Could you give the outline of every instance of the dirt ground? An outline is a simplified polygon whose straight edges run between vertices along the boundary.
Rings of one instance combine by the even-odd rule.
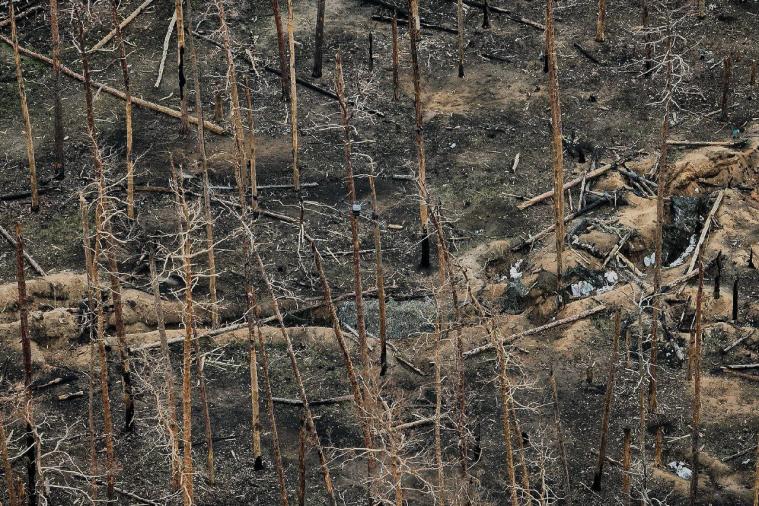
[[[542,69],[543,32],[492,11],[490,29],[483,29],[480,9],[465,7],[466,76],[457,78],[455,34],[423,28],[420,55],[429,192],[443,210],[450,248],[504,337],[605,304],[608,310],[577,322],[524,337],[507,347],[516,413],[524,438],[534,501],[542,489],[551,505],[566,494],[547,379],[551,366],[555,372],[574,504],[620,504],[622,429],[633,429],[633,491],[647,490],[650,504],[686,504],[689,482],[675,475],[670,462],[689,462],[692,389],[681,353],[687,350],[695,308],[696,278],[675,285],[665,294],[664,332],[658,357],[658,409],[646,422],[645,460],[640,458],[638,340],[649,368],[652,266],[656,200],[616,168],[650,178],[660,145],[662,71],[643,76],[640,3],[608,5],[606,43],[594,42],[596,3],[568,0],[556,3],[559,78],[564,134],[593,146],[601,164],[616,162],[615,168],[588,184],[595,197],[613,194],[613,201],[569,222],[561,308],[555,293],[553,234],[525,249],[517,246],[552,223],[551,199],[521,211],[519,203],[552,187],[547,78]],[[724,147],[672,147],[669,163],[664,283],[673,283],[688,271],[693,247],[719,191],[725,191],[700,254],[707,265],[705,277],[700,503],[732,505],[752,503],[759,411],[756,369],[729,372],[724,365],[756,363],[759,352],[759,86],[749,86],[750,61],[759,59],[758,3],[731,0],[710,4],[704,20],[691,15],[686,4],[673,5],[678,38],[674,46],[687,67],[676,87],[670,137],[681,140],[730,141],[733,133],[745,143]],[[71,380],[35,391],[35,408],[50,468],[51,504],[84,504],[86,486],[74,473],[87,473],[88,350],[80,312],[86,292],[78,191],[95,196],[81,83],[62,77],[66,136],[66,178],[51,181],[53,154],[51,71],[45,63],[23,58],[39,175],[45,183],[39,213],[29,212],[29,199],[9,200],[2,197],[29,190],[12,49],[0,42],[0,225],[11,231],[16,220],[23,226],[28,251],[50,275],[41,279],[28,268],[36,384],[64,376]],[[323,78],[310,77],[317,2],[294,1],[297,75],[332,91],[335,51],[341,51],[348,95],[353,104],[353,160],[361,212],[361,249],[372,249],[368,172],[376,171],[393,352],[383,388],[396,424],[429,418],[435,411],[433,374],[436,272],[419,271],[419,205],[415,182],[392,176],[415,174],[414,107],[407,28],[400,26],[401,100],[393,101],[390,25],[371,18],[392,13],[370,0],[328,0]],[[271,428],[264,417],[264,471],[252,467],[247,333],[240,329],[203,340],[216,465],[216,483],[207,481],[203,415],[198,403],[192,408],[197,504],[277,504],[279,497],[271,453]],[[298,242],[298,227],[261,216],[255,224],[256,239],[286,316],[310,401],[349,394],[343,363],[325,308],[312,308],[322,292],[307,244]],[[317,238],[335,296],[353,291],[343,152],[337,102],[299,86],[301,181],[318,184],[303,189],[304,228]],[[448,501],[457,504],[506,504],[509,500],[496,361],[491,352],[465,360],[471,476],[467,487],[458,476],[453,334],[443,340],[443,436]],[[284,185],[292,181],[288,103],[281,100],[278,76],[266,69],[278,67],[276,34],[269,2],[242,2],[226,5],[240,76],[248,78],[253,92],[259,185]],[[170,491],[166,437],[155,402],[164,392],[157,350],[135,352],[137,434],[117,434],[118,487],[158,504],[181,504],[181,495]],[[136,222],[116,216],[120,276],[126,288],[128,342],[132,348],[157,341],[155,317],[148,294],[147,244],[157,236],[171,250],[179,227],[172,194],[138,192]],[[154,86],[173,4],[157,1],[126,28],[132,93],[165,106],[180,107],[173,36],[161,85]],[[185,169],[188,189],[200,192],[194,133],[180,133],[178,120],[135,107],[136,185],[168,187],[171,157]],[[315,406],[318,434],[327,450],[340,504],[364,503],[366,468],[359,425],[351,402]],[[21,451],[23,427],[10,409],[22,383],[13,247],[0,245],[0,382],[13,456]],[[241,323],[245,309],[244,258],[237,219],[227,208],[214,209],[223,326]],[[431,423],[402,433],[403,483],[407,504],[438,504]],[[123,103],[96,89],[95,112],[100,144],[106,156],[111,195],[123,209],[125,131]],[[601,491],[591,491],[616,305],[621,307],[629,342],[622,339],[609,434],[609,462]],[[217,95],[229,113],[223,53],[214,45],[198,37],[205,117],[211,120]],[[296,501],[300,407],[279,403],[276,414],[291,501]],[[219,198],[234,198],[233,137],[208,134],[211,185]],[[172,255],[164,264],[162,289],[170,336],[182,334],[180,260]],[[267,327],[274,397],[297,398],[288,358],[276,328]],[[46,8],[18,23],[21,46],[50,54]],[[487,342],[487,335],[462,282],[462,337],[466,351]],[[121,89],[121,76],[112,43],[92,56],[93,79]],[[421,0],[420,11],[425,22],[455,29],[456,2]],[[300,204],[291,189],[263,189],[261,206],[297,218]],[[212,2],[194,2],[195,30],[218,42],[216,10]],[[315,450],[308,451],[306,504],[326,504]],[[206,259],[200,254],[194,264],[199,280],[193,291],[201,326],[208,326]],[[68,2],[62,2],[63,63],[81,72],[81,60],[73,45]],[[722,58],[735,54],[728,119],[720,118]],[[115,428],[124,426],[120,377],[114,352],[110,380]],[[544,2],[491,3],[543,24]],[[107,2],[94,3],[90,45],[110,30]],[[569,151],[565,155],[565,181],[591,169]],[[653,467],[653,441],[657,427],[664,427],[663,467]],[[639,272],[607,256],[627,231],[631,235],[621,250]],[[362,255],[364,287],[375,286],[372,252]],[[394,500],[386,461],[378,491],[388,505]],[[345,298],[338,309],[343,322],[355,328],[355,306]],[[377,334],[377,303],[368,297],[369,333]],[[715,297],[716,256],[721,251],[721,296]],[[579,186],[568,192],[568,212],[577,210]],[[733,281],[739,287],[738,318],[732,319]],[[173,364],[178,378],[182,345],[172,345]],[[652,25],[662,24],[663,13],[651,6]],[[120,14],[131,12],[140,2],[122,1]],[[373,34],[373,70],[369,69],[368,36]],[[84,395],[58,401],[57,395],[82,391]],[[660,58],[664,45],[658,39],[653,53]],[[140,503],[122,494],[120,504]],[[18,12],[36,3],[21,1]],[[243,50],[254,53],[254,68]],[[227,114],[217,122],[230,128]],[[109,313],[109,340],[115,330]]]

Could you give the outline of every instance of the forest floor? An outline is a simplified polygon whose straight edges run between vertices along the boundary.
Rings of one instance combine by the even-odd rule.
[[[492,11],[490,29],[482,29],[482,11],[466,6],[465,78],[457,77],[456,34],[423,29],[420,54],[429,192],[442,210],[450,247],[503,337],[606,304],[606,312],[522,338],[508,347],[516,414],[524,434],[534,496],[543,484],[551,501],[565,494],[547,379],[550,367],[555,370],[574,504],[614,504],[622,501],[620,468],[609,463],[602,491],[591,491],[613,328],[613,307],[621,307],[629,341],[623,338],[610,427],[609,456],[620,461],[623,427],[633,427],[633,444],[638,446],[639,339],[644,350],[643,367],[649,371],[652,278],[656,200],[618,168],[649,178],[660,146],[662,68],[644,77],[639,3],[609,6],[606,43],[594,42],[596,3],[570,0],[556,6],[559,78],[564,133],[595,149],[599,165],[615,164],[605,175],[588,181],[589,191],[613,196],[612,202],[569,222],[562,304],[556,302],[553,234],[521,250],[518,244],[553,223],[551,200],[521,210],[518,204],[553,187],[547,83],[542,61],[543,31]],[[743,143],[728,147],[672,148],[669,163],[664,283],[675,282],[688,271],[693,249],[719,191],[722,199],[701,251],[705,273],[701,503],[751,504],[759,415],[757,370],[725,371],[724,365],[759,362],[759,86],[749,86],[750,61],[759,59],[759,3],[732,0],[708,5],[707,18],[698,19],[683,5],[676,10],[677,51],[687,69],[677,81],[671,138],[698,141],[730,141],[734,128]],[[335,51],[341,51],[348,96],[353,103],[353,160],[361,212],[361,249],[372,249],[368,173],[376,171],[388,297],[389,335],[395,346],[383,385],[395,424],[425,419],[435,412],[433,372],[436,272],[419,271],[419,202],[415,181],[392,176],[415,174],[414,101],[406,27],[400,25],[401,99],[393,102],[390,25],[371,18],[392,13],[368,0],[328,0],[323,78],[311,78],[316,2],[295,1],[296,64],[299,77],[333,91]],[[11,231],[16,220],[23,226],[27,250],[49,274],[38,279],[29,268],[36,382],[71,376],[71,381],[36,391],[35,408],[44,439],[54,504],[82,504],[84,487],[71,471],[88,469],[86,439],[89,348],[81,337],[79,315],[86,289],[78,192],[93,197],[92,166],[81,83],[62,77],[66,136],[66,178],[52,181],[53,131],[49,65],[23,58],[40,179],[47,181],[38,214],[30,212],[28,199],[6,200],[2,196],[29,191],[12,49],[0,42],[0,225]],[[242,328],[203,340],[216,461],[216,483],[206,482],[202,411],[194,405],[193,434],[198,504],[275,504],[278,500],[268,421],[264,421],[264,471],[254,471],[252,459],[247,334]],[[685,358],[694,313],[697,279],[693,277],[667,291],[658,368],[658,410],[646,423],[645,469],[635,446],[633,490],[646,490],[655,504],[686,504],[688,485],[667,464],[689,459],[692,391]],[[261,216],[255,226],[256,239],[286,316],[311,401],[350,393],[325,308],[312,308],[322,295],[307,244],[298,242],[298,227]],[[317,238],[335,296],[352,293],[353,282],[342,142],[337,102],[302,86],[298,87],[301,181],[318,185],[303,188],[304,229]],[[465,360],[471,479],[468,486],[458,476],[453,331],[443,340],[443,438],[449,500],[459,504],[503,504],[509,501],[496,362],[489,352]],[[277,68],[277,40],[269,2],[239,2],[227,7],[239,74],[248,78],[253,94],[259,186],[292,182],[288,102],[282,101],[278,77],[265,68]],[[135,352],[137,434],[117,436],[118,486],[159,504],[181,504],[180,494],[170,491],[166,438],[155,403],[165,390],[155,349]],[[156,238],[172,249],[179,226],[172,194],[137,192],[137,221],[115,218],[130,347],[156,342],[156,318],[148,295],[147,244]],[[180,133],[179,120],[135,107],[136,185],[143,187],[169,187],[170,157],[186,171],[185,187],[200,192],[195,133]],[[172,5],[157,1],[126,28],[132,93],[165,106],[180,107],[173,36],[161,85],[154,86]],[[358,504],[366,494],[361,434],[351,402],[314,407],[319,435],[327,450],[341,503]],[[214,210],[223,326],[240,323],[245,312],[244,259],[238,220],[227,207]],[[0,393],[6,401],[22,388],[13,247],[0,245]],[[408,504],[434,504],[433,425],[402,431],[404,489]],[[123,199],[125,133],[123,102],[96,90],[95,116],[114,198]],[[198,37],[205,116],[229,128],[229,117],[212,118],[216,97],[227,97],[224,56],[216,46]],[[216,197],[234,199],[233,136],[207,134],[211,179]],[[300,408],[277,403],[276,413],[291,497],[297,487]],[[274,397],[297,398],[286,350],[274,327],[264,328],[270,345]],[[181,335],[180,258],[168,257],[162,273],[169,336]],[[18,23],[21,46],[50,55],[46,9]],[[123,88],[112,42],[92,56],[93,80]],[[462,282],[464,350],[486,343],[484,327]],[[291,189],[263,189],[259,200],[264,209],[299,218],[299,200]],[[456,2],[423,0],[419,11],[426,22],[455,29]],[[195,291],[201,327],[209,326],[205,254],[197,256]],[[326,504],[316,453],[308,451],[307,504]],[[195,3],[195,30],[219,42],[215,6]],[[63,64],[80,73],[82,68],[67,14],[62,16]],[[735,54],[728,120],[720,119],[722,59]],[[90,45],[111,29],[106,3],[94,3]],[[524,1],[502,7],[543,24],[545,3]],[[124,424],[115,354],[110,383],[116,428]],[[566,153],[565,181],[580,177],[595,163]],[[658,426],[664,427],[663,467],[653,468],[653,439]],[[369,333],[377,335],[377,301],[373,293],[366,298]],[[374,287],[373,253],[362,254],[364,287]],[[355,328],[355,308],[345,297],[338,308],[344,324]],[[629,231],[621,251],[640,273],[616,259],[603,260]],[[19,453],[21,425],[11,417],[12,450]],[[717,253],[721,252],[721,296],[714,298]],[[579,185],[568,192],[568,212],[578,209]],[[738,319],[731,318],[734,280],[739,287]],[[171,347],[178,378],[182,346]],[[388,479],[379,486],[385,500],[393,500]],[[122,16],[141,3],[132,0],[121,2]],[[652,25],[663,24],[663,14],[651,6]],[[81,390],[85,396],[59,401],[56,396]],[[373,69],[369,66],[368,35],[373,34]],[[664,45],[657,35],[654,55],[660,59]],[[244,49],[255,55],[253,69]]]

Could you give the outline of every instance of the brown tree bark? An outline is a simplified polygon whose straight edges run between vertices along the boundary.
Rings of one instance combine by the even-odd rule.
[[[194,339],[194,353],[196,357],[196,364],[201,405],[204,419],[204,432],[207,450],[206,455],[206,460],[207,480],[210,485],[215,485],[215,462],[213,442],[213,432],[208,401],[207,389],[205,375],[205,356],[201,351],[199,342],[196,330],[193,327]]]
[[[294,28],[294,12],[292,0],[287,0],[287,38],[289,54],[289,87],[291,134],[292,166],[292,177],[294,189],[300,197],[300,193],[299,140],[298,135],[298,109],[297,88],[295,68],[295,51]]]
[[[24,135],[29,166],[31,193],[31,210],[36,213],[39,209],[38,185],[37,178],[33,134],[26,94],[16,26],[14,6],[13,1],[8,2],[10,24],[11,28],[11,38],[13,46],[16,75],[22,120],[24,124]]]
[[[253,111],[253,107],[252,92],[247,77],[245,78],[245,90],[247,109],[248,128],[249,132],[248,147],[249,178],[251,197],[251,209],[255,212],[258,206],[259,199],[257,181],[256,150],[255,125]]]
[[[185,27],[183,7],[183,0],[175,0],[177,43],[178,79],[180,103],[181,119],[180,127],[182,132],[189,131],[188,111],[187,96],[186,98],[185,87],[186,81],[184,65],[185,61]]]
[[[562,257],[565,233],[563,216],[564,212],[563,173],[564,168],[563,155],[560,97],[558,74],[556,46],[554,30],[553,0],[547,0],[546,17],[546,55],[548,66],[549,99],[551,112],[552,144],[554,180],[554,192],[553,196],[554,208],[556,259],[557,293],[561,291],[562,271]]]
[[[393,80],[393,100],[398,102],[400,95],[399,72],[399,55],[398,32],[397,10],[396,12],[394,9],[391,27],[392,43],[392,58]]]
[[[458,74],[459,78],[464,78],[464,25],[463,4],[463,0],[457,0],[457,16],[458,48]]]
[[[601,427],[601,436],[599,448],[599,455],[597,467],[592,485],[592,489],[596,491],[600,491],[604,465],[606,460],[606,453],[608,438],[608,430],[615,384],[615,379],[618,357],[618,346],[621,329],[621,310],[617,309],[615,316],[615,322],[614,333],[612,341],[612,348],[609,359],[608,372],[608,377],[604,399],[602,420]]]
[[[623,465],[622,499],[625,506],[630,506],[631,500],[631,465],[632,461],[631,454],[631,429],[625,426],[624,430],[623,451],[623,455],[622,459]]]
[[[59,12],[58,5],[58,0],[50,0],[51,49],[53,64],[53,78],[52,83],[54,107],[54,141],[55,145],[54,149],[55,157],[53,164],[55,179],[62,180],[65,175],[65,161],[64,140],[63,111],[60,93],[60,76],[61,72],[60,53],[60,35],[58,17]]]
[[[554,420],[556,428],[560,457],[563,473],[562,479],[564,487],[564,502],[567,506],[571,506],[571,483],[569,471],[568,461],[561,424],[559,403],[558,398],[557,384],[552,367],[549,373],[549,380],[553,401]]]
[[[729,116],[731,82],[732,78],[732,55],[728,54],[724,59],[723,65],[722,82],[722,96],[720,104],[721,110],[721,117],[723,121],[727,121]]]
[[[280,72],[280,79],[282,90],[282,96],[283,100],[287,99],[289,95],[290,84],[289,83],[289,76],[287,60],[286,40],[282,24],[281,13],[279,5],[279,0],[271,0],[277,36],[278,49]]]
[[[180,486],[181,468],[181,463],[179,455],[179,441],[175,386],[173,368],[166,334],[165,321],[154,254],[150,253],[149,257],[150,281],[159,336],[164,370],[164,379],[167,391],[168,420],[167,431],[169,435],[170,453],[171,479],[170,484],[172,490],[178,490]]]
[[[17,499],[15,480],[15,473],[13,472],[8,452],[6,434],[4,424],[5,422],[2,410],[0,410],[0,458],[2,462],[6,482],[9,506],[21,506]]]
[[[380,220],[376,189],[374,167],[372,166],[372,172],[369,177],[372,209],[373,234],[375,250],[375,280],[377,291],[379,311],[380,365],[380,376],[385,375],[387,368],[387,335],[386,302],[384,275],[381,234],[380,227]]]
[[[423,130],[423,119],[420,72],[418,58],[418,43],[421,39],[419,27],[418,0],[408,0],[410,17],[409,24],[409,35],[411,52],[415,107],[415,142],[417,150],[417,161],[418,165],[417,182],[419,193],[420,207],[421,245],[422,249],[421,253],[420,268],[425,269],[430,269],[430,239],[428,233],[429,210],[427,205],[426,166],[425,148]]]
[[[605,29],[606,7],[606,0],[599,0],[598,7],[595,38],[596,42],[602,43],[605,42]]]
[[[317,0],[317,11],[314,48],[314,60],[313,64],[312,77],[317,78],[322,77],[323,44],[324,34],[325,0]]]
[[[692,404],[691,435],[691,459],[692,475],[690,483],[689,504],[695,506],[698,497],[700,428],[701,418],[701,360],[702,326],[703,276],[703,263],[699,262],[698,266],[699,276],[699,282],[696,300],[695,329],[695,344],[693,368],[693,372],[694,390]]]
[[[255,298],[253,294],[253,269],[251,263],[249,241],[244,238],[245,278],[246,301],[248,305],[245,317],[247,325],[249,345],[249,369],[251,401],[252,448],[254,459],[254,470],[260,470],[264,469],[261,446],[260,394],[259,396],[258,365],[256,342]]]

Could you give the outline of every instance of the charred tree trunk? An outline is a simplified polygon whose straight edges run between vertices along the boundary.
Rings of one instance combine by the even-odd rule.
[[[623,469],[622,498],[624,506],[630,506],[631,500],[631,465],[632,461],[631,456],[631,430],[628,426],[624,428],[623,453],[622,461],[623,463]]]
[[[426,170],[425,146],[423,132],[423,121],[421,87],[421,83],[418,56],[418,43],[421,39],[419,27],[418,0],[408,0],[410,17],[409,22],[409,31],[415,106],[415,142],[417,150],[417,160],[418,166],[417,183],[419,192],[420,208],[421,241],[421,259],[419,265],[421,269],[430,269],[430,239],[428,233],[428,227],[429,213],[427,205]]]
[[[167,431],[169,435],[171,475],[171,490],[178,490],[180,486],[181,466],[179,455],[179,442],[174,375],[166,333],[163,306],[159,288],[158,277],[154,254],[151,253],[149,257],[150,280],[153,297],[162,355],[164,371],[164,380],[166,384],[168,412]]]
[[[489,0],[483,0],[483,17],[482,28],[485,29],[490,29],[491,25],[490,20],[490,15]]]
[[[209,271],[209,286],[211,309],[211,314],[212,328],[218,328],[219,324],[219,313],[217,293],[217,278],[215,257],[214,224],[214,219],[211,208],[208,171],[206,166],[203,173],[203,190],[204,218],[206,222],[206,243]]]
[[[373,34],[374,33],[370,32],[368,38],[368,45],[369,49],[368,54],[368,68],[370,75],[373,71]]]
[[[649,22],[649,13],[648,0],[642,0],[642,27],[645,32],[644,37],[644,65],[645,75],[648,77],[653,66],[653,46],[651,42],[651,36],[648,32]]]
[[[2,410],[0,410],[0,458],[2,462],[7,487],[8,501],[9,506],[21,506],[17,499],[15,479],[15,473],[13,472],[8,452],[6,434],[4,424],[5,422]]]
[[[298,437],[299,444],[298,449],[298,472],[299,478],[297,498],[298,497],[298,506],[305,506],[306,488],[306,469],[305,465],[307,436],[305,425],[305,419],[303,415],[301,415]]]
[[[464,78],[464,25],[463,4],[463,0],[457,0],[457,21],[458,43],[458,74],[459,78]]]
[[[737,276],[733,284],[732,312],[732,321],[737,324],[738,321],[739,296],[739,279]]]
[[[592,489],[596,491],[600,491],[604,465],[605,465],[609,423],[611,411],[611,406],[614,393],[615,379],[618,357],[618,350],[619,336],[621,332],[621,316],[620,309],[617,309],[615,316],[615,325],[611,353],[609,359],[609,369],[603,407],[603,411],[601,427],[601,438],[599,448],[599,456],[597,468],[593,482]]]
[[[252,92],[246,77],[245,89],[249,135],[248,146],[248,152],[249,178],[251,197],[251,209],[255,212],[258,207],[259,199],[257,183],[256,149],[255,126],[253,110]]]
[[[661,310],[661,269],[663,262],[662,246],[663,236],[664,206],[666,187],[669,127],[669,118],[671,106],[672,78],[672,61],[671,57],[672,43],[672,38],[667,36],[667,51],[665,55],[667,62],[665,109],[661,130],[661,143],[657,177],[657,207],[655,245],[655,255],[653,307],[651,330],[651,345],[648,407],[651,412],[655,412],[657,408],[657,366],[658,344],[658,329]]]
[[[323,49],[324,31],[325,6],[326,0],[317,0],[317,11],[314,46],[314,59],[313,64],[312,77],[317,78],[322,78]]]
[[[298,128],[298,112],[297,89],[295,66],[294,14],[292,0],[287,0],[287,36],[289,56],[289,86],[291,133],[292,167],[292,177],[294,190],[300,197],[300,172],[298,155],[299,151]]]
[[[246,239],[245,264],[245,280],[246,298],[248,305],[247,311],[245,316],[247,325],[249,344],[249,367],[251,399],[252,448],[254,459],[254,470],[260,470],[264,469],[261,448],[261,434],[260,405],[258,379],[258,364],[255,337],[256,325],[254,313],[255,309],[255,301],[252,290],[252,266],[250,260],[250,255],[248,242]]]
[[[446,506],[446,484],[442,451],[442,436],[441,432],[442,424],[442,376],[441,367],[442,355],[441,351],[443,335],[442,326],[441,303],[435,296],[437,313],[436,319],[435,330],[434,371],[435,404],[434,421],[434,442],[435,464],[437,478],[438,496],[441,506]]]
[[[213,443],[213,433],[208,401],[206,382],[204,369],[205,363],[205,355],[201,353],[198,337],[193,327],[194,337],[194,351],[196,358],[196,364],[201,405],[203,411],[206,445],[207,446],[206,459],[207,479],[209,484],[215,485],[215,465]]]
[[[27,160],[28,158],[31,192],[31,210],[36,213],[39,209],[38,185],[37,178],[33,134],[26,95],[16,27],[14,5],[12,1],[9,1],[9,18],[11,29],[11,39],[13,43],[13,47],[16,75],[22,120],[24,124],[24,137],[26,142]]]
[[[380,350],[380,376],[383,376],[387,370],[387,329],[385,288],[380,225],[379,209],[378,207],[375,181],[376,176],[372,165],[372,172],[369,177],[369,181],[371,194],[372,212],[373,232],[375,251],[375,273],[377,293],[379,309],[379,328]]]
[[[235,176],[237,183],[241,208],[245,214],[247,207],[245,195],[246,191],[246,184],[244,171],[246,166],[245,147],[245,138],[240,107],[239,94],[236,75],[236,69],[231,48],[231,39],[226,19],[224,7],[224,0],[214,0],[218,13],[220,24],[220,30],[222,37],[227,66],[227,77],[229,84],[232,119],[235,141],[235,146],[237,157],[236,161]]]
[[[399,55],[398,32],[397,12],[394,9],[391,27],[392,41],[392,58],[393,80],[393,100],[398,101],[400,97],[399,72]]]
[[[184,66],[185,58],[185,26],[183,8],[183,0],[175,0],[177,44],[178,79],[181,116],[181,132],[189,131],[188,108],[187,99],[185,91],[185,86],[186,82]]]
[[[722,96],[720,104],[721,110],[721,117],[723,121],[727,121],[729,116],[730,99],[730,91],[732,76],[732,54],[725,57],[723,65],[722,84]]]
[[[560,457],[563,473],[563,477],[565,497],[565,504],[571,506],[571,484],[568,463],[567,455],[565,447],[560,417],[560,411],[558,399],[557,385],[552,367],[549,373],[549,380],[553,401],[554,419],[556,428]]]
[[[61,71],[60,50],[60,35],[58,17],[59,12],[58,5],[58,0],[50,0],[51,49],[53,64],[53,77],[52,84],[54,107],[54,146],[55,159],[53,166],[56,180],[62,180],[65,175],[65,159],[64,140],[63,111],[60,93],[60,77]]]
[[[280,9],[279,4],[279,0],[271,0],[277,35],[278,49],[280,72],[280,79],[282,90],[282,96],[283,100],[287,99],[289,95],[289,77],[287,59],[286,41],[283,29]]]
[[[699,450],[700,438],[701,406],[701,353],[702,331],[702,310],[703,288],[703,263],[699,262],[699,282],[696,301],[695,330],[695,343],[693,369],[694,392],[692,401],[691,440],[692,475],[690,484],[689,505],[695,506],[698,495]]]
[[[605,29],[606,7],[606,0],[599,0],[598,7],[595,38],[596,42],[602,43],[605,42]]]
[[[756,85],[757,79],[758,69],[758,65],[756,60],[753,60],[751,64],[750,76],[749,83],[752,87]]]
[[[547,0],[546,17],[546,55],[548,68],[549,96],[551,115],[554,186],[553,200],[554,204],[555,232],[557,293],[561,291],[562,269],[562,257],[564,241],[564,207],[563,172],[564,168],[563,155],[561,114],[556,45],[554,30],[553,0]]]

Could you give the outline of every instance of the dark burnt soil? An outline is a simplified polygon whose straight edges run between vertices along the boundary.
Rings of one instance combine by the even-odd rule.
[[[430,194],[442,204],[453,246],[459,253],[487,241],[528,235],[548,225],[552,212],[547,204],[518,212],[516,204],[551,187],[548,102],[541,58],[543,33],[493,12],[491,30],[481,30],[481,12],[467,7],[466,78],[456,77],[456,36],[425,29],[420,50],[425,93],[425,135]],[[407,31],[401,26],[401,100],[392,102],[389,25],[371,21],[371,15],[389,12],[360,0],[330,0],[327,9],[324,78],[310,78],[315,2],[295,2],[298,75],[333,90],[334,52],[341,50],[349,95],[358,105],[353,113],[354,164],[360,201],[369,210],[367,174],[374,163],[383,223],[402,225],[402,230],[383,228],[383,247],[391,296],[427,289],[429,277],[416,268],[419,257],[418,202],[414,183],[391,177],[415,173],[413,106]],[[654,154],[660,134],[662,75],[642,76],[639,4],[610,4],[606,44],[594,43],[595,3],[584,0],[557,4],[558,55],[564,132],[599,147],[602,162],[642,150]],[[539,480],[538,457],[545,453],[546,485],[557,494],[562,490],[546,383],[548,366],[555,365],[576,504],[612,504],[619,500],[620,469],[610,464],[600,496],[582,485],[592,481],[609,344],[610,322],[598,319],[569,357],[550,347],[557,336],[549,332],[525,346],[529,354],[518,354],[513,371],[520,422],[528,436],[532,478]],[[678,11],[682,58],[692,68],[679,87],[673,137],[702,140],[723,139],[757,111],[757,91],[748,86],[748,61],[757,57],[758,4],[731,0],[714,6],[703,21]],[[217,485],[205,483],[202,413],[194,412],[193,434],[198,504],[275,504],[279,497],[271,464],[268,421],[263,422],[266,471],[254,473],[250,448],[247,352],[243,345],[229,345],[214,353],[206,369],[216,443]],[[306,230],[318,237],[335,293],[352,292],[349,229],[338,109],[334,100],[301,87],[299,91],[302,181],[319,183],[303,190]],[[29,251],[47,271],[84,270],[77,193],[90,182],[93,171],[86,131],[81,84],[64,77],[67,178],[41,197],[40,213],[31,214],[27,200],[0,202],[0,224],[10,229],[16,219],[23,224]],[[236,42],[238,71],[251,81],[255,111],[259,185],[286,184],[291,180],[288,105],[280,99],[279,79],[264,68],[277,66],[273,20],[268,2],[246,2],[228,6],[227,16]],[[156,419],[150,358],[135,366],[146,382],[138,384],[138,435],[116,437],[120,487],[161,503],[181,503],[179,496],[167,496],[168,473],[165,441]],[[482,504],[503,504],[508,500],[494,359],[488,358],[468,367],[470,427],[481,448],[471,470]],[[173,10],[169,2],[156,2],[126,30],[133,94],[177,109],[177,70],[172,37],[162,84],[154,87],[165,32]],[[180,134],[178,120],[137,108],[134,112],[137,185],[168,186],[170,155],[194,175],[195,133]],[[262,217],[255,228],[262,254],[281,296],[302,299],[321,295],[307,246],[298,244],[296,227]],[[328,448],[342,504],[360,503],[365,462],[344,449],[362,444],[350,403],[316,408],[321,441]],[[0,195],[28,190],[12,52],[2,43],[0,57]],[[151,216],[169,247],[178,228],[171,195],[138,193],[138,225],[116,217],[116,232],[125,242],[120,264],[126,281],[142,288],[146,283],[143,249],[148,237],[143,225]],[[48,390],[37,397],[47,436],[53,441],[70,426],[72,439],[63,445],[85,471],[86,397],[63,402],[52,400],[52,394],[87,389],[85,373],[77,370],[78,382]],[[241,315],[243,258],[237,221],[226,208],[215,208],[220,288],[229,321]],[[50,179],[53,147],[49,66],[24,58],[24,70],[33,124],[40,178]],[[757,414],[749,408],[704,424],[703,444],[714,456],[723,458],[747,448],[755,438]],[[434,395],[428,356],[414,360],[428,375],[422,378],[395,365],[390,389],[403,421],[432,414]],[[94,102],[100,143],[108,160],[109,181],[121,183],[124,171],[123,103],[101,92]],[[348,393],[339,354],[298,349],[309,394],[319,399]],[[689,404],[683,370],[666,362],[660,369],[660,400],[670,418],[667,436],[688,433]],[[625,370],[618,377],[609,454],[619,460],[622,428],[637,425],[637,374]],[[205,114],[211,120],[216,88],[226,97],[224,58],[216,47],[198,38]],[[278,405],[276,413],[292,497],[297,481],[298,408]],[[233,186],[231,137],[208,134],[212,186]],[[430,426],[407,435],[417,474],[433,482]],[[47,18],[40,13],[19,23],[21,45],[49,55]],[[719,121],[721,58],[732,50],[737,54],[729,122]],[[284,349],[272,348],[274,396],[297,398]],[[123,88],[112,45],[93,57],[94,80]],[[298,200],[291,190],[261,190],[264,208],[298,217]],[[420,12],[427,22],[455,27],[455,2],[424,0]],[[325,501],[315,453],[309,452],[307,505]],[[218,40],[214,4],[195,5],[196,29]],[[81,71],[66,13],[62,18],[64,65]],[[456,447],[454,414],[448,415],[444,427],[445,458],[455,476]],[[2,348],[4,387],[19,380],[18,356]],[[505,6],[526,17],[543,23],[544,3],[527,1]],[[423,480],[409,478],[408,504],[432,504]],[[100,3],[89,37],[90,44],[110,30],[105,4]],[[667,444],[664,463],[684,459],[691,442],[684,438]],[[0,247],[0,281],[14,281],[13,251]],[[667,504],[683,504],[685,499],[657,481],[650,495]],[[121,427],[120,378],[114,369],[111,376],[116,427]],[[362,212],[362,248],[373,247],[367,211]],[[567,156],[566,178],[578,175],[589,166]],[[364,284],[373,286],[372,255],[364,255]],[[750,454],[731,463],[739,472],[751,471]],[[368,71],[368,32],[374,39],[374,70]],[[453,411],[452,381],[447,381],[444,411]],[[717,367],[716,348],[708,349],[705,369]],[[593,385],[584,383],[586,366],[596,364]],[[65,489],[54,494],[59,504],[74,503]],[[576,42],[601,62],[595,64],[577,51]],[[208,290],[202,277],[195,294],[202,301]],[[256,55],[255,70],[247,62],[246,47]],[[198,177],[186,181],[186,187],[199,192]],[[123,2],[121,13],[129,12],[140,2]],[[234,192],[216,189],[217,196],[234,199]],[[76,479],[61,475],[60,482],[77,485]],[[196,269],[205,270],[205,257],[198,257]],[[521,160],[514,174],[511,167],[517,153]],[[114,188],[110,194],[121,200],[124,193]],[[731,494],[721,504],[737,504]]]

